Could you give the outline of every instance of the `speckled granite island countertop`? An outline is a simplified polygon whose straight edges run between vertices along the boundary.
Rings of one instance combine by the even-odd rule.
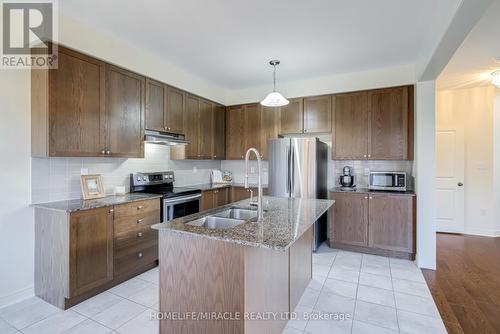
[[[180,233],[229,242],[249,246],[268,248],[278,250],[286,250],[308,230],[320,216],[324,213],[333,205],[334,201],[330,200],[292,198],[283,198],[264,196],[263,200],[264,208],[263,223],[249,221],[230,229],[213,229],[192,225],[188,223],[233,207],[242,208],[249,208],[249,200],[245,200],[177,219],[164,223],[153,225],[153,228],[165,233]]]
[[[79,199],[67,200],[45,203],[31,204],[31,207],[37,208],[41,208],[71,213],[72,212],[95,209],[103,207],[118,205],[138,201],[159,198],[163,196],[158,194],[136,193],[128,193],[121,196],[108,196],[98,199],[87,200]]]

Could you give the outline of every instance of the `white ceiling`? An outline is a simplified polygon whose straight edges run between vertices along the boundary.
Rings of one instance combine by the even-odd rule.
[[[282,82],[328,75],[368,70],[397,65],[414,64],[424,48],[443,35],[442,22],[448,22],[455,12],[460,0],[433,0],[312,0],[308,1],[290,0],[197,0],[151,0],[147,1],[117,0],[65,0],[59,2],[61,12],[76,20],[85,22],[121,40],[159,55],[177,66],[226,89],[239,89],[271,83],[271,68],[267,62],[274,57],[282,61],[277,80]]]
[[[437,85],[439,90],[450,89],[468,88],[489,85],[491,84],[491,73],[496,70],[500,70],[500,1],[496,0],[487,10],[484,15],[472,30],[452,58],[438,78]]]

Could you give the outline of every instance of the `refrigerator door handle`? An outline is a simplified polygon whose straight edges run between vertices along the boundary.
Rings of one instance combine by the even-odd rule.
[[[291,157],[291,148],[289,147],[287,151],[287,172],[286,187],[286,191],[288,196],[291,196],[291,165],[290,161]]]
[[[290,167],[290,197],[295,197],[295,180],[294,176],[295,170],[295,155],[293,142],[290,149],[290,162],[291,160]]]

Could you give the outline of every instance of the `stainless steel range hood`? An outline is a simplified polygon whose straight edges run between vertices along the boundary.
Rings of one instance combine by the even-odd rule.
[[[149,130],[145,130],[145,136],[144,143],[151,143],[155,144],[173,146],[190,144],[190,141],[185,139],[185,135],[181,134],[175,134],[166,132]]]

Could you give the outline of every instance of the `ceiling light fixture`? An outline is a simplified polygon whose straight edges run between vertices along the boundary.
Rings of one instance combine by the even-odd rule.
[[[269,93],[260,103],[264,106],[271,107],[277,107],[284,106],[289,104],[289,101],[280,93],[276,91],[276,66],[280,64],[280,60],[272,60],[268,63],[274,67],[273,72],[273,92]]]
[[[493,78],[492,80],[492,84],[498,87],[499,89],[500,87],[500,70],[496,71],[492,73]]]

